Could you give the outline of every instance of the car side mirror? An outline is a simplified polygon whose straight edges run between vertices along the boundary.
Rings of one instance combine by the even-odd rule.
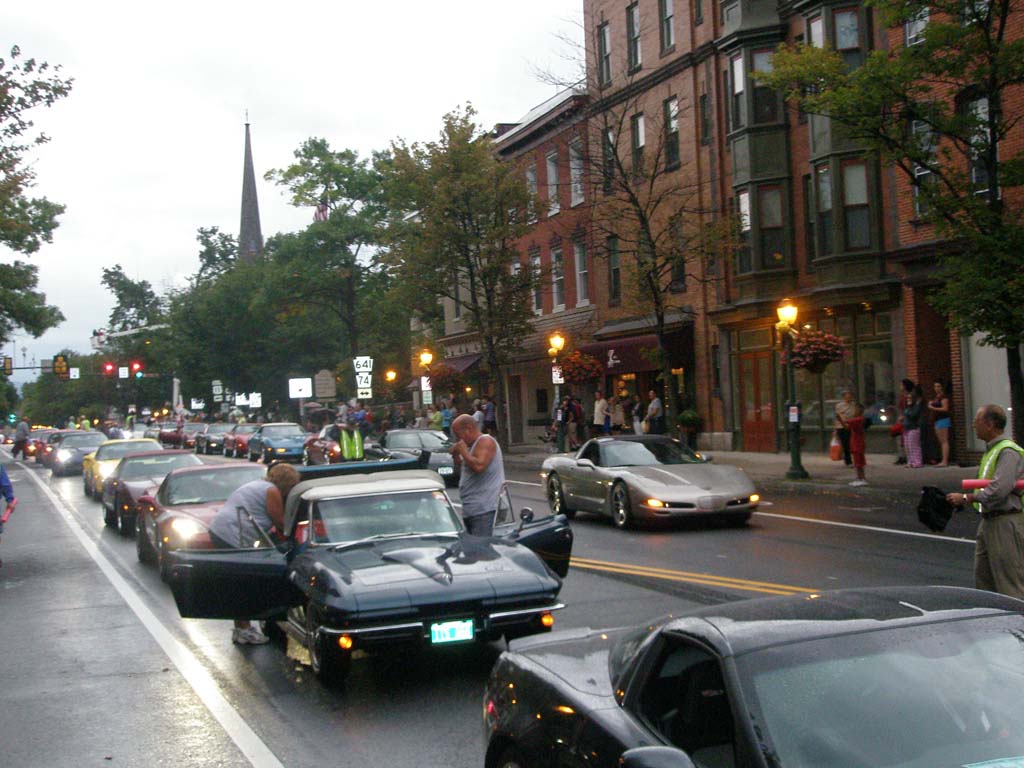
[[[595,468],[595,465],[592,460],[585,458],[580,458],[576,460],[577,467]]]
[[[624,752],[620,758],[619,764],[621,768],[695,768],[694,764],[686,753],[676,748],[660,746],[636,747]]]
[[[531,523],[534,519],[534,511],[528,507],[524,507],[520,512],[520,522],[515,533],[519,533],[525,525]]]

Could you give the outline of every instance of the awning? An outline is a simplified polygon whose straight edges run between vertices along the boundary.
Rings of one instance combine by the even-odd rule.
[[[655,333],[641,336],[585,344],[577,347],[580,352],[588,354],[599,359],[608,374],[626,373],[659,370],[656,355],[658,345]]]
[[[464,373],[470,368],[479,362],[482,357],[482,353],[471,354],[441,359],[440,363],[460,373]]]

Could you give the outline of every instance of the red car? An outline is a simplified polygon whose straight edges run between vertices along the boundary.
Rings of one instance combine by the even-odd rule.
[[[201,549],[212,548],[208,530],[211,521],[231,493],[245,483],[266,478],[266,468],[246,464],[207,464],[176,469],[167,474],[157,491],[143,495],[136,504],[137,550],[140,562],[158,562],[161,576],[165,581],[169,576],[167,553],[178,548]]]
[[[104,480],[102,494],[105,524],[112,527],[117,526],[122,536],[134,535],[136,527],[135,517],[139,500],[143,495],[154,492],[169,472],[177,468],[203,464],[202,460],[191,451],[179,450],[160,450],[135,453],[122,459],[112,474]]]
[[[236,424],[232,430],[225,435],[224,442],[224,457],[237,457],[242,458],[247,457],[249,440],[252,434],[258,429],[260,425],[244,423],[242,424]]]
[[[194,450],[196,435],[205,428],[205,424],[201,422],[186,422],[180,428],[175,425],[170,425],[169,429],[160,430],[160,441],[165,445]]]
[[[54,428],[42,428],[31,431],[29,439],[26,448],[27,455],[23,458],[33,457],[36,463],[41,463],[41,458],[39,458],[49,434],[56,431]]]

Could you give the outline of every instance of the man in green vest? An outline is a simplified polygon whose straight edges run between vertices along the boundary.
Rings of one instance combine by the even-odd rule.
[[[1024,600],[1024,517],[1020,493],[1014,490],[1016,482],[1024,476],[1024,450],[1013,441],[1002,437],[1007,421],[1006,412],[1000,406],[991,404],[979,408],[972,423],[976,436],[986,444],[986,450],[979,467],[978,478],[990,480],[987,487],[968,493],[952,493],[947,495],[948,502],[961,507],[972,504],[982,517],[977,533],[974,568],[976,588],[996,592]]]

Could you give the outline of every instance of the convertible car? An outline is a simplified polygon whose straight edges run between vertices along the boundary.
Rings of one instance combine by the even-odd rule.
[[[114,471],[103,483],[101,500],[104,508],[104,521],[107,526],[117,526],[122,536],[133,536],[136,530],[135,516],[139,498],[151,489],[158,487],[169,472],[175,468],[202,464],[202,460],[190,451],[170,449],[136,453],[127,456],[120,461]]]
[[[443,479],[430,470],[400,468],[417,466],[417,459],[402,458],[391,461],[303,467],[303,476],[334,475],[300,482],[286,497],[284,543],[274,545],[264,536],[264,545],[230,550],[179,550],[171,553],[171,587],[182,618],[271,619],[308,648],[313,671],[327,682],[340,682],[347,674],[353,650],[413,644],[436,646],[513,637],[548,631],[554,623],[552,612],[562,607],[557,598],[568,566],[573,537],[564,515],[534,519],[532,511],[524,508],[516,522],[506,492],[492,539],[469,535],[444,491]]]
[[[631,435],[618,437],[598,437],[587,442],[574,454],[561,454],[549,457],[543,462],[541,473],[552,512],[572,518],[576,511],[588,511],[610,516],[617,527],[624,529],[641,520],[652,521],[698,517],[716,517],[741,523],[746,521],[756,509],[760,498],[748,476],[738,467],[716,466],[678,441],[663,435]]]
[[[257,461],[261,459],[267,464],[277,461],[300,461],[308,434],[296,423],[286,422],[261,424],[249,439],[247,453],[249,461]]]
[[[964,766],[1015,767],[1024,763],[1024,711],[1018,704],[1024,692],[1024,673],[1019,663],[1024,626],[1024,602],[987,592],[948,587],[901,587],[841,591],[725,603],[631,629],[568,632],[516,642],[496,663],[485,690],[483,705],[487,768],[576,766],[642,768],[785,768],[793,766],[848,768]]]
[[[166,553],[179,548],[211,548],[208,525],[232,492],[245,483],[266,477],[266,468],[244,464],[226,464],[222,463],[180,468],[170,471],[155,492],[140,496],[136,506],[137,548],[138,557],[141,562],[157,562],[162,578],[167,581],[169,574],[169,562]]]
[[[83,460],[83,489],[86,495],[98,499],[102,496],[103,482],[113,473],[121,459],[129,454],[161,449],[161,444],[153,439],[127,439],[125,440],[108,440],[100,445],[94,452],[86,456]]]
[[[205,424],[203,429],[196,434],[194,444],[194,449],[197,454],[203,454],[208,455],[212,453],[221,453],[223,450],[224,436],[232,430],[233,424],[222,422],[216,422]]]

